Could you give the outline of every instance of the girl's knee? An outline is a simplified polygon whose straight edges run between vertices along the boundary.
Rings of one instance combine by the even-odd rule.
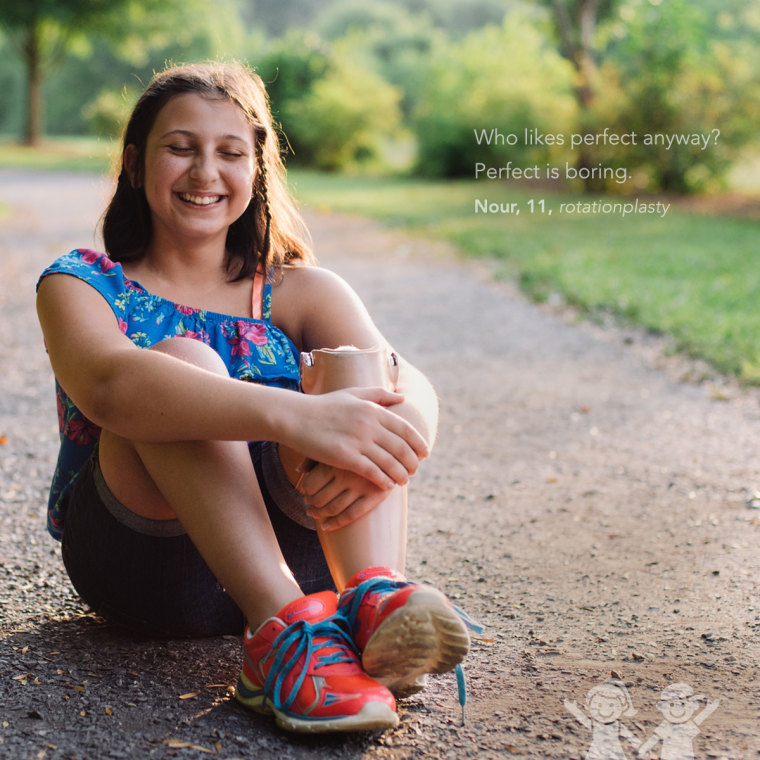
[[[193,365],[223,375],[229,375],[228,370],[219,354],[206,344],[197,339],[180,336],[173,336],[153,345],[150,349],[167,354]]]

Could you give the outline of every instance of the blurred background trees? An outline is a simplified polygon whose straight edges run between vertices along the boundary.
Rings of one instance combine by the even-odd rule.
[[[688,192],[719,187],[728,169],[756,146],[760,109],[760,0],[374,0],[214,0],[28,0],[0,0],[0,134],[35,142],[43,135],[116,134],[145,82],[168,62],[224,58],[248,61],[267,82],[273,110],[282,127],[283,145],[292,147],[291,162],[330,171],[408,171],[438,177],[472,177],[474,163],[527,165],[538,162],[629,167],[631,178],[627,185],[597,183],[594,190]],[[570,151],[568,146],[478,145],[473,130],[492,129],[523,135],[525,128],[554,133],[599,132],[607,126],[612,132],[714,134],[710,149],[635,145]]]

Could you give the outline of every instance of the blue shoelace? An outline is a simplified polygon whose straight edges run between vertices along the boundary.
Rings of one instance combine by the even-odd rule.
[[[465,725],[465,708],[467,700],[467,691],[464,670],[461,663],[456,665],[455,671],[458,693],[458,699],[462,712],[462,725]],[[484,626],[470,618],[465,612],[455,605],[451,606],[460,617],[468,629],[474,633],[481,634],[484,630]]]
[[[288,710],[296,698],[306,677],[309,663],[316,649],[315,639],[322,638],[318,648],[328,647],[335,650],[325,655],[317,656],[315,668],[338,663],[357,663],[358,657],[352,638],[344,623],[338,618],[333,617],[314,623],[302,620],[296,621],[278,635],[273,644],[272,649],[277,652],[264,685],[264,690],[277,710]],[[283,682],[300,663],[304,663],[299,674],[285,699],[282,698]]]

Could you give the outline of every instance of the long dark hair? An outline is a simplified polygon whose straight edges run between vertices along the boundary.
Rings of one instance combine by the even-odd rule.
[[[211,99],[224,99],[240,107],[251,125],[254,134],[256,171],[251,202],[242,216],[229,227],[226,244],[228,254],[227,269],[235,280],[251,276],[261,264],[266,271],[288,263],[314,263],[307,229],[286,188],[284,168],[263,82],[254,72],[239,64],[212,63],[175,66],[156,74],[135,106],[124,133],[121,164],[115,191],[103,218],[102,229],[106,252],[112,260],[120,262],[139,260],[144,254],[152,233],[151,215],[142,185],[147,137],[160,111],[170,99],[180,94],[195,93]],[[136,148],[134,186],[125,166],[124,151],[129,144]]]

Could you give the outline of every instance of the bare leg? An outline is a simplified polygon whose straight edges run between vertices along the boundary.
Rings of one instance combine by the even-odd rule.
[[[103,430],[100,442],[100,465],[109,488],[124,506],[140,515],[155,519],[178,518],[212,571],[241,609],[253,627],[303,595],[281,553],[263,501],[246,443],[235,441],[185,441],[161,443],[133,442]],[[202,343],[188,338],[171,338],[152,347],[214,372],[226,374],[227,370],[218,355]]]
[[[407,529],[407,487],[395,487],[386,500],[370,512],[349,525],[333,531],[322,530],[317,521],[318,535],[337,589],[341,591],[355,574],[369,567],[389,567],[401,573],[405,572]]]

